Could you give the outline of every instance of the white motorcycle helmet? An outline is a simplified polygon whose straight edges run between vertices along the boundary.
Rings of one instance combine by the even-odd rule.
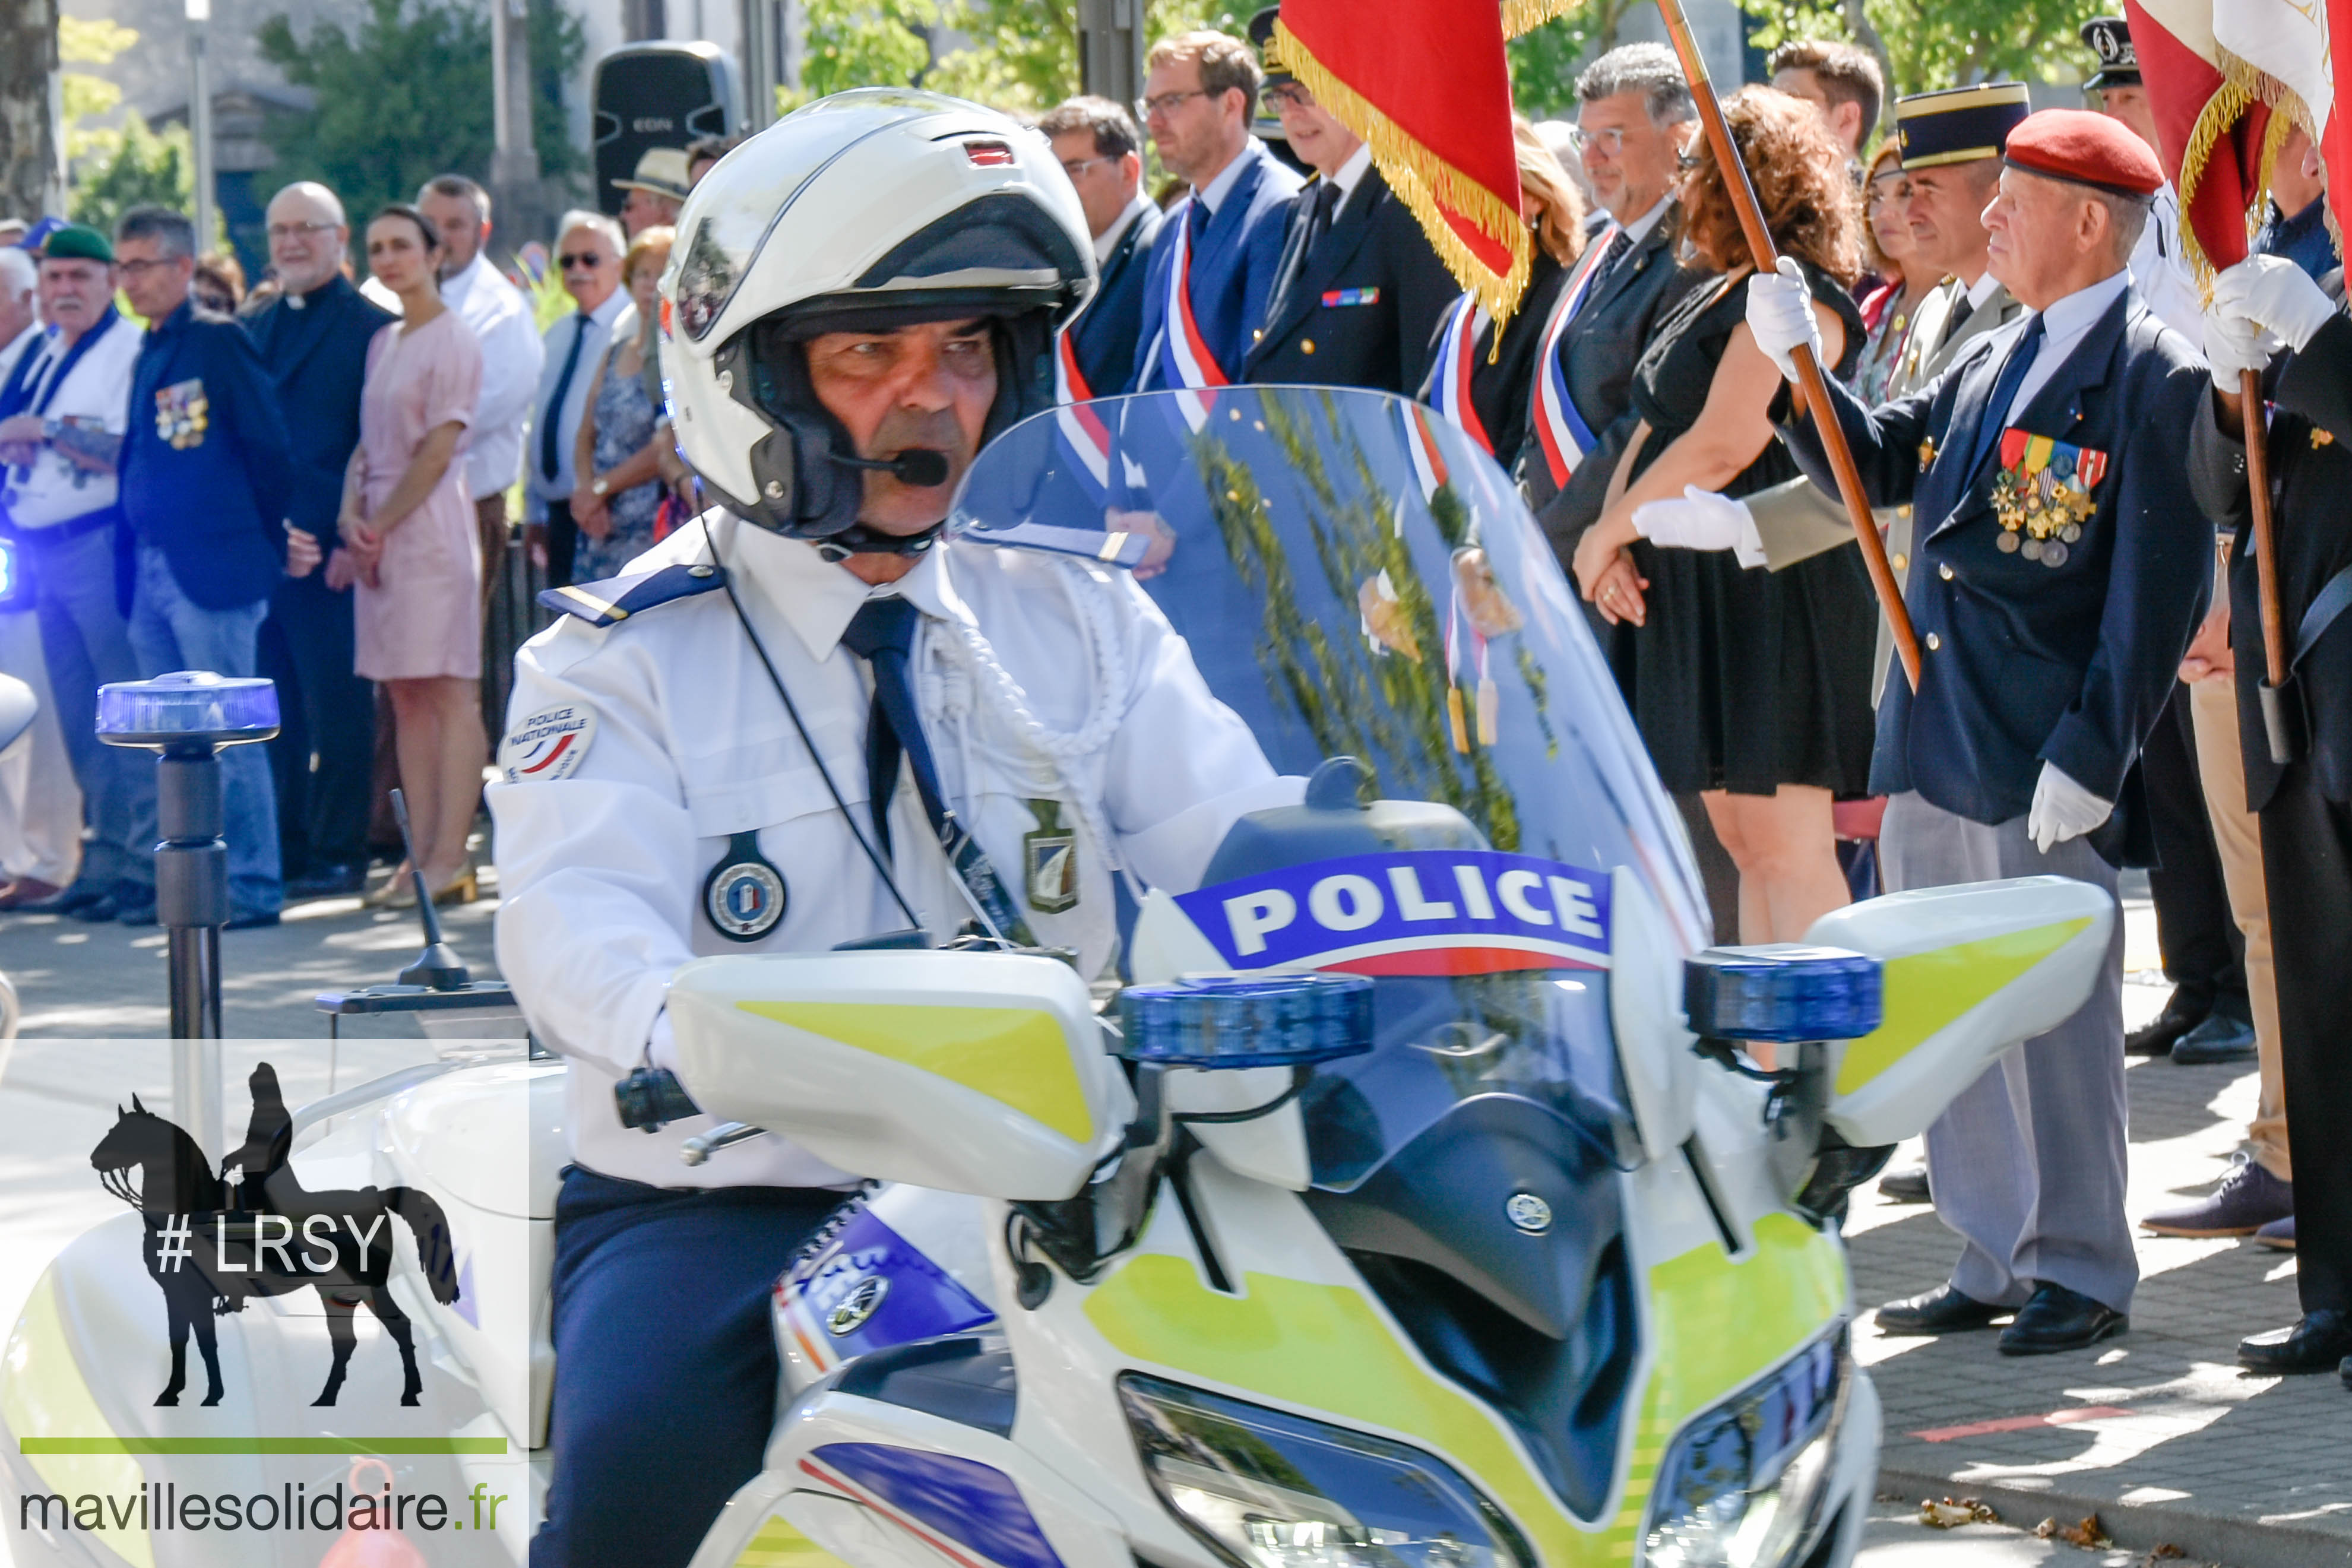
[[[934,533],[907,540],[876,534],[857,524],[863,468],[895,465],[860,459],[845,429],[813,395],[804,344],[824,331],[890,329],[911,323],[982,316],[992,320],[999,387],[982,440],[1051,403],[1051,334],[1084,304],[1097,283],[1090,233],[1076,193],[1045,141],[1002,114],[961,99],[909,89],[858,89],[828,97],[794,112],[722,158],[686,199],[661,290],[659,357],[679,451],[719,501],[748,520],[788,536],[829,543],[829,551],[926,549]],[[896,465],[910,484],[940,470],[936,455],[918,453]]]

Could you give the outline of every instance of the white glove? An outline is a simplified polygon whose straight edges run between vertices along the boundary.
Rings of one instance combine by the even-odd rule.
[[[2251,371],[2261,374],[2282,346],[2276,336],[2242,317],[2215,310],[2204,315],[2202,329],[2203,347],[2215,387],[2233,398],[2241,392],[2242,372]]]
[[[2214,311],[2245,319],[2275,334],[2289,348],[2300,352],[2318,329],[2336,313],[2336,306],[2300,267],[2277,256],[2254,256],[2221,272],[2215,282]]]
[[[1658,546],[1711,551],[1731,549],[1743,568],[1761,568],[1768,563],[1752,512],[1745,503],[1689,485],[1681,499],[1664,499],[1646,503],[1635,509],[1633,521],[1637,533]]]
[[[1756,340],[1789,381],[1796,380],[1794,350],[1801,345],[1811,350],[1817,363],[1822,362],[1822,340],[1810,290],[1796,260],[1785,256],[1780,259],[1778,276],[1758,273],[1749,278],[1746,311],[1747,322]]]
[[[2045,760],[2029,812],[2027,831],[2040,852],[2046,853],[2054,843],[2069,841],[2096,829],[2112,816],[2114,802],[2094,795],[2053,764]]]

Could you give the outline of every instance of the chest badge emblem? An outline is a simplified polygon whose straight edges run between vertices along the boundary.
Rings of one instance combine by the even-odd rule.
[[[785,914],[790,899],[782,873],[760,853],[756,830],[732,834],[727,854],[706,878],[701,897],[706,916],[720,936],[736,942],[756,942],[772,931]]]
[[[1996,548],[2053,569],[2065,564],[2098,507],[2091,493],[2105,476],[2108,455],[2011,427],[2002,432],[2000,445],[2000,467],[1992,483],[1991,499],[2001,532],[1995,538]]]
[[[158,389],[155,393],[157,438],[180,451],[202,445],[208,424],[208,402],[202,379],[193,379]]]
[[[1079,901],[1076,831],[1061,821],[1062,802],[1047,799],[1034,799],[1025,802],[1038,825],[1023,838],[1026,900],[1033,912],[1059,915],[1076,906]]]

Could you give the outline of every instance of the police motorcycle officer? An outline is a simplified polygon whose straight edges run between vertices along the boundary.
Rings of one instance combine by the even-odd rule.
[[[663,358],[681,452],[717,504],[610,580],[551,592],[566,615],[520,651],[499,779],[488,788],[502,891],[496,952],[537,1037],[567,1058],[567,1167],[557,1211],[553,1296],[552,1481],[534,1564],[684,1564],[730,1492],[759,1470],[778,1386],[767,1294],[801,1241],[857,1183],[806,1151],[763,1133],[691,1166],[680,1155],[712,1124],[686,1103],[657,1132],[625,1126],[615,1090],[663,1083],[673,1047],[663,997],[673,972],[698,955],[976,941],[1068,949],[1085,975],[1104,973],[1116,944],[1114,882],[1190,888],[1230,821],[1298,789],[1277,779],[1245,727],[1208,692],[1184,644],[1123,570],[1087,558],[941,540],[954,486],[989,437],[1050,403],[1049,344],[1096,286],[1088,231],[1076,195],[1045,148],[1000,114],[933,94],[866,89],[810,105],[726,157],[688,198],[663,293]]]

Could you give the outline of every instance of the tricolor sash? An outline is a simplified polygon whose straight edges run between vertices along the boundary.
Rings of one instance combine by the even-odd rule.
[[[1443,329],[1432,400],[1439,413],[1456,424],[1491,455],[1494,451],[1492,442],[1475,411],[1471,396],[1471,377],[1476,342],[1493,319],[1473,295],[1465,292],[1456,302]]]
[[[1108,496],[1111,433],[1092,402],[1095,393],[1087,382],[1077,360],[1071,328],[1066,326],[1055,337],[1055,363],[1057,432],[1081,473],[1090,478],[1094,498],[1098,504]]]
[[[1197,321],[1189,296],[1191,204],[1199,198],[1192,196],[1170,215],[1176,246],[1168,273],[1168,291],[1160,344],[1164,379],[1171,387],[1206,392],[1230,384],[1230,380],[1217,361]],[[1191,428],[1197,433],[1207,418],[1211,398],[1181,396],[1175,400]]]
[[[1447,465],[1427,423],[1430,412],[1418,403],[1398,404],[1406,438],[1406,448],[1421,496],[1427,501],[1450,480]]]
[[[1564,487],[1596,437],[1578,411],[1570,392],[1559,350],[1561,340],[1601,274],[1601,258],[1608,255],[1619,227],[1613,223],[1591,240],[1578,270],[1562,294],[1542,340],[1535,387],[1536,431],[1555,489]]]

